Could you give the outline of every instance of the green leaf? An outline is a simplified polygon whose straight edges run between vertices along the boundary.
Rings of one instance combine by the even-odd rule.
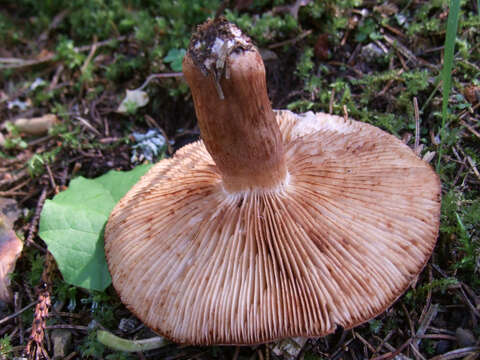
[[[171,67],[173,71],[181,72],[182,70],[182,62],[184,57],[186,53],[186,49],[170,49],[166,57],[164,57],[163,61],[167,63],[170,63],[170,67]]]
[[[81,177],[72,180],[67,190],[46,201],[41,214],[39,229],[39,236],[44,240],[55,259],[64,278],[67,283],[92,290],[103,290],[111,284],[111,278],[106,264],[103,241],[103,230],[109,216],[115,205],[152,165],[141,165],[130,171],[126,172],[111,171],[104,175],[95,179],[88,179]]]

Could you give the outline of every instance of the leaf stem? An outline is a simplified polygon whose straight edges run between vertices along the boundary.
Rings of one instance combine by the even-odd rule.
[[[155,337],[147,339],[137,340],[129,340],[121,338],[107,331],[101,330],[97,330],[97,340],[104,345],[110,348],[118,351],[131,352],[138,352],[156,349],[165,346],[167,342],[163,337]]]

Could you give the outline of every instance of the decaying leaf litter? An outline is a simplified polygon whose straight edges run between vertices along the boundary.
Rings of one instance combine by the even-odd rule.
[[[126,170],[132,168],[132,148],[136,143],[134,133],[145,134],[153,128],[168,140],[167,154],[198,136],[190,97],[182,80],[175,76],[151,81],[144,89],[152,100],[143,108],[125,107],[127,116],[115,113],[128,90],[139,89],[153,73],[175,73],[173,56],[181,51],[169,53],[169,49],[151,55],[151,62],[129,65],[137,70],[125,76],[111,64],[124,65],[121,58],[133,61],[168,35],[156,34],[149,45],[144,34],[132,28],[85,38],[71,30],[75,43],[59,42],[58,35],[75,21],[79,9],[73,8],[66,11],[57,11],[50,26],[41,30],[44,48],[27,47],[32,41],[16,42],[10,33],[1,33],[9,46],[2,50],[0,69],[8,68],[0,96],[2,121],[40,117],[54,112],[61,122],[43,135],[30,136],[9,125],[1,129],[7,145],[2,148],[1,196],[15,198],[23,213],[13,228],[25,239],[25,249],[12,278],[12,289],[17,300],[2,312],[1,349],[11,349],[7,354],[21,354],[28,342],[41,283],[43,268],[52,263],[45,258],[45,245],[37,235],[37,227],[44,200],[67,188],[71,180],[79,175],[90,178],[102,175],[111,169]],[[255,39],[270,59],[266,62],[270,95],[275,109],[286,107],[296,111],[321,110],[370,122],[399,136],[427,160],[437,161],[442,87],[436,80],[441,70],[448,4],[396,2],[383,5],[351,2],[325,3],[297,2],[298,8],[237,1],[235,11],[227,9],[226,14]],[[412,358],[452,358],[468,356],[478,350],[479,293],[478,274],[478,220],[480,213],[478,201],[478,95],[478,11],[476,2],[462,3],[448,118],[440,169],[444,196],[440,239],[432,260],[413,288],[385,314],[357,329],[306,342],[298,356],[325,357],[372,357],[389,358],[399,354]],[[100,357],[107,353],[91,334],[92,321],[125,338],[144,338],[153,336],[122,307],[111,288],[102,293],[89,293],[64,283],[56,269],[50,274],[52,303],[43,346],[51,356],[58,335],[53,329],[69,329],[74,335],[68,353],[73,359],[81,354]],[[266,344],[255,348],[180,348],[172,344],[163,349],[147,352],[142,356],[203,357],[288,357],[286,351],[277,356]],[[182,15],[189,26],[183,35],[187,41],[192,27],[215,13],[197,9],[199,19]],[[6,16],[14,20],[25,10],[18,4],[7,6]],[[31,87],[37,78],[45,79],[45,85]],[[45,99],[39,91],[43,88],[51,95]],[[172,48],[183,49],[185,44],[171,44]],[[416,116],[414,97],[420,110]]]

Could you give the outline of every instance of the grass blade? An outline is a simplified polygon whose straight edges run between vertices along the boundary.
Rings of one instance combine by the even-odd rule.
[[[440,145],[437,166],[437,172],[439,169],[442,156],[444,139],[445,137],[445,125],[448,112],[448,101],[450,93],[452,80],[452,73],[455,43],[458,25],[458,22],[460,10],[460,0],[451,0],[450,5],[448,18],[444,51],[444,59],[442,72],[441,74],[443,83],[442,98],[442,123],[440,133],[441,140]]]

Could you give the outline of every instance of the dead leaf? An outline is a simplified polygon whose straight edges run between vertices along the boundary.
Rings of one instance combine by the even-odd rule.
[[[29,135],[42,135],[48,132],[48,131],[54,124],[58,122],[57,116],[53,114],[48,114],[40,117],[25,119],[27,118],[22,118],[16,119],[13,123],[18,129],[21,132],[25,133]]]
[[[135,110],[146,105],[150,101],[147,93],[143,91],[139,90],[126,90],[126,95],[125,97],[119,106],[117,110],[118,113],[127,113]]]
[[[293,360],[298,358],[300,353],[302,349],[305,345],[308,339],[303,337],[297,337],[295,338],[289,338],[278,341],[274,343],[269,344],[270,348],[271,348],[273,353],[278,356],[284,359]]]
[[[381,5],[377,6],[374,7],[374,11],[379,12],[382,16],[386,17],[391,16],[398,13],[399,11],[398,7],[393,3],[390,3],[386,2]]]
[[[42,60],[50,58],[54,56],[55,54],[52,52],[46,49],[42,49],[38,55],[36,57],[37,60]]]
[[[23,243],[16,235],[11,226],[10,220],[2,213],[0,213],[0,300],[6,302],[11,302],[12,298],[9,287],[10,283],[10,279],[9,274],[14,270],[16,262],[21,253],[23,247]]]
[[[480,102],[480,86],[470,85],[469,85],[465,87],[464,91],[464,95],[467,100],[468,101],[473,105],[474,105],[478,102]]]
[[[316,58],[323,61],[328,59],[329,57],[329,47],[328,34],[322,34],[318,35],[317,40],[315,44],[314,51]]]
[[[17,220],[19,215],[20,215],[20,211],[18,208],[17,203],[14,199],[6,198],[0,198],[0,216],[4,216],[10,227],[11,226],[12,226],[15,221]]]

